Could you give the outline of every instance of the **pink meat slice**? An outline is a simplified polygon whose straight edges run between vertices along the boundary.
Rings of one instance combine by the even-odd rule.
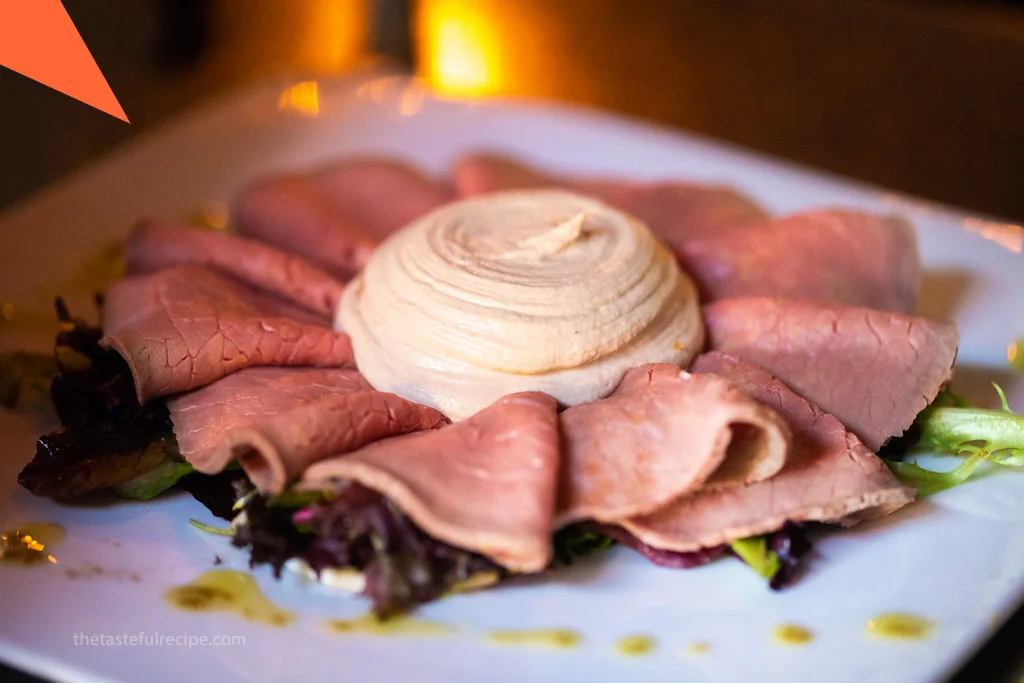
[[[355,481],[388,497],[431,537],[461,548],[477,552],[516,572],[538,572],[548,565],[551,554],[551,531],[555,508],[559,445],[556,401],[543,393],[527,392],[506,396],[468,419],[442,428],[378,441],[345,456],[321,461],[307,469],[298,487],[303,490],[323,490],[335,486],[339,480]]]
[[[338,277],[348,278],[362,267],[380,240],[418,217],[451,200],[454,196],[447,188],[408,165],[394,160],[366,158],[346,161],[336,165],[304,174],[280,175],[259,181],[242,192],[233,210],[239,232],[305,258]]]
[[[705,301],[751,296],[788,297],[907,313],[913,312],[917,296],[921,269],[915,232],[908,223],[896,217],[879,217],[862,212],[835,209],[796,214],[739,232],[729,231],[685,243],[678,254],[682,265],[694,277]]]
[[[324,458],[339,455],[386,437],[440,427],[447,422],[438,411],[371,388],[357,371],[315,368],[249,368],[212,384],[169,400],[168,405],[182,455],[200,472],[215,474],[236,458],[255,486],[265,493],[278,494],[311,464]]]
[[[241,369],[254,366],[311,365],[330,367],[354,367],[353,351],[348,336],[329,329],[327,321],[306,310],[276,299],[209,269],[191,266],[164,270],[155,274],[123,278],[108,289],[103,310],[104,347],[114,349],[125,358],[133,374],[139,402],[204,386]]]
[[[958,334],[955,324],[871,309],[775,298],[727,299],[704,307],[710,349],[735,355],[763,367],[822,410],[834,415],[872,451],[876,451],[891,437],[903,433],[950,379],[958,347]]]
[[[243,369],[204,387],[169,398],[167,402],[180,452],[200,473],[215,474],[228,464],[233,456],[223,447],[226,435],[233,430],[322,400],[331,396],[371,391],[372,387],[358,371],[333,368],[297,367],[253,367]]]
[[[170,268],[192,265],[208,267],[229,275],[261,291],[278,296],[324,316],[332,316],[344,287],[343,283],[311,263],[254,240],[168,223],[149,221],[138,225],[127,242],[126,258],[128,274],[147,274]]]
[[[547,174],[508,157],[494,154],[482,153],[465,156],[456,162],[451,171],[456,191],[462,197],[508,189],[525,189],[534,187],[559,186],[597,197],[617,208],[638,218],[677,252],[689,241],[717,235],[726,230],[759,224],[769,220],[769,214],[747,197],[728,187],[677,182],[637,183],[613,178],[571,177]]]
[[[731,487],[697,492],[683,497],[651,514],[628,520],[621,525],[642,542],[664,550],[686,552],[713,547],[739,539],[775,531],[788,521],[800,522],[815,521],[849,524],[890,513],[915,499],[914,490],[901,485],[881,460],[870,451],[835,418],[799,396],[771,374],[750,363],[728,355],[713,352],[699,357],[692,366],[695,373],[710,373],[727,378],[754,398],[776,411],[788,421],[793,433],[793,449],[782,471],[770,479],[743,487]]]
[[[556,527],[584,519],[610,522],[651,512],[683,494],[706,485],[742,484],[769,478],[783,468],[791,437],[789,429],[778,415],[747,396],[728,381],[712,375],[693,375],[670,364],[653,364],[630,369],[611,397],[569,408],[560,415],[563,445]]]

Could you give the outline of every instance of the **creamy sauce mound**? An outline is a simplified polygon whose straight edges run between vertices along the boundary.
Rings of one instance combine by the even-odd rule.
[[[359,370],[374,387],[438,409],[454,420],[464,419],[506,394],[530,390],[546,392],[568,407],[609,395],[628,369],[649,362],[688,363],[702,347],[704,335],[696,289],[671,254],[641,222],[594,199],[554,189],[496,193],[463,200],[441,207],[388,238],[373,254],[363,272],[348,285],[337,310],[335,328],[350,334]]]

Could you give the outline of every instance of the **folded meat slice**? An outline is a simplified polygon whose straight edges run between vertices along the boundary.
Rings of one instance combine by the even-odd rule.
[[[608,522],[651,512],[680,496],[703,486],[739,484],[766,479],[782,469],[791,438],[789,429],[777,414],[756,402],[726,380],[710,375],[693,375],[670,364],[650,364],[630,370],[612,395],[602,400],[570,407],[560,415],[563,445],[556,527],[584,519]]]
[[[738,232],[728,231],[684,244],[678,254],[682,265],[696,279],[704,301],[751,296],[786,297],[909,313],[914,311],[921,270],[915,233],[908,223],[896,217],[880,217],[857,211],[834,209],[796,214]]]
[[[204,387],[169,398],[167,404],[180,452],[198,471],[209,474],[219,472],[231,461],[233,454],[222,448],[226,435],[231,431],[324,399],[331,396],[371,391],[372,387],[358,371],[333,368],[295,367],[254,367],[243,369]]]
[[[704,315],[711,349],[739,356],[768,370],[809,401],[836,417],[872,451],[876,451],[891,437],[904,432],[950,378],[958,346],[958,332],[954,324],[870,309],[775,298],[727,299],[704,307]]]
[[[382,438],[443,426],[447,421],[438,411],[406,400],[394,395],[373,390],[358,372],[347,370],[314,368],[247,368],[207,386],[172,398],[167,402],[181,453],[200,473],[215,474],[236,458],[255,486],[265,493],[278,493],[313,463],[324,458],[342,454]]]
[[[337,302],[344,287],[343,283],[311,263],[254,240],[167,223],[148,221],[137,226],[128,240],[126,252],[126,266],[129,274],[147,274],[170,268],[189,265],[204,266],[220,271],[262,291],[275,295],[325,316],[333,316]]]
[[[322,459],[350,452],[375,441],[388,437],[437,428],[447,424],[446,418],[435,409],[411,402],[394,394],[373,390],[329,396],[313,404],[306,405],[229,432],[225,443],[256,487],[265,493],[279,493],[312,464]]]
[[[683,497],[651,514],[628,520],[620,524],[642,542],[661,549],[682,552],[714,547],[738,539],[775,531],[788,521],[800,522],[815,521],[849,524],[890,513],[915,499],[915,490],[902,486],[879,458],[873,454],[835,418],[799,396],[768,372],[746,361],[720,353],[709,353],[698,358],[693,365],[694,373],[710,373],[727,378],[753,397],[779,413],[788,421],[793,433],[793,448],[782,471],[770,479],[742,487],[731,487],[702,491]]]
[[[329,367],[352,367],[354,363],[349,336],[332,331],[324,318],[269,296],[211,270],[192,266],[164,270],[155,274],[123,278],[107,291],[103,311],[104,347],[114,349],[125,358],[132,372],[139,402],[204,386],[245,367],[280,365],[313,365]]]
[[[617,208],[638,218],[671,247],[677,251],[689,241],[717,235],[728,229],[763,223],[770,216],[753,201],[729,187],[673,182],[639,183],[612,178],[572,177],[547,174],[509,157],[486,153],[467,155],[456,161],[451,171],[456,191],[462,197],[500,190],[553,186],[563,187],[599,198]]]
[[[538,572],[548,565],[551,554],[550,538],[555,507],[559,444],[556,400],[540,392],[510,394],[468,419],[442,428],[378,441],[345,456],[321,461],[307,469],[298,488],[315,491],[333,488],[339,480],[355,481],[389,498],[429,536],[454,546],[477,552],[516,572]]]
[[[336,276],[347,278],[363,266],[379,240],[425,213],[451,200],[453,196],[448,189],[406,164],[392,160],[364,158],[348,160],[330,167],[302,174],[276,176],[259,181],[242,192],[232,212],[241,234],[253,237],[305,258]]]

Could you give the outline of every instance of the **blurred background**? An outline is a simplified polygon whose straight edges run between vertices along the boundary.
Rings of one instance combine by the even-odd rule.
[[[0,181],[0,208],[11,203],[94,157],[208,97],[275,72],[331,73],[369,67],[384,61],[420,75],[439,90],[451,94],[528,96],[597,106],[683,128],[788,159],[924,197],[1018,220],[1024,217],[1024,2],[1004,0],[641,0],[63,0],[66,7],[132,122],[130,126],[0,67],[0,146],[7,169]]]
[[[62,0],[132,123],[127,125],[0,66],[0,153],[6,168],[0,180],[0,209],[204,100],[273,74],[332,74],[384,65],[416,74],[444,94],[525,96],[599,107],[677,127],[871,183],[1018,221],[1024,216],[1024,0]],[[955,679],[958,683],[1022,680],[1024,612],[1019,612]],[[0,666],[0,680],[15,680],[15,672]]]

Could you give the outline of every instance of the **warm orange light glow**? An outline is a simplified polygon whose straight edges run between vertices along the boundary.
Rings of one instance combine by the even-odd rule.
[[[1019,370],[1024,371],[1024,353],[1021,352],[1021,346],[1024,345],[1024,339],[1009,344],[1007,350],[1007,360],[1010,365]]]
[[[417,20],[418,36],[422,46],[423,72],[431,86],[440,93],[455,95],[477,95],[495,92],[500,84],[500,45],[494,34],[494,23],[483,15],[478,4],[461,0],[434,0],[422,3]]]
[[[212,202],[202,206],[195,211],[190,213],[185,216],[185,220],[189,223],[197,227],[214,229],[215,230],[223,230],[228,226],[229,218],[229,210],[226,204],[218,202]]]
[[[21,539],[21,542],[30,550],[38,552],[43,550],[45,546],[41,543],[36,540],[29,534],[25,534]]]
[[[1017,225],[1001,223],[979,219],[970,219],[964,219],[963,224],[966,229],[1000,245],[1006,249],[1015,253],[1021,253],[1024,248],[1024,227]]]
[[[8,301],[3,303],[2,310],[2,318],[6,320],[13,320],[15,316],[15,307],[13,303]]]
[[[282,92],[278,100],[278,109],[286,111],[293,111],[303,115],[315,117],[319,114],[319,90],[317,81],[306,81],[294,84]]]
[[[305,67],[319,71],[336,71],[356,63],[364,53],[368,43],[372,4],[370,0],[307,0],[301,3],[286,3],[288,8],[279,8],[276,2],[269,5],[271,16],[283,22],[282,12],[292,15],[287,19],[294,22],[298,16],[303,28],[303,34],[299,43],[300,49],[299,60]],[[247,8],[253,3],[238,3]]]

